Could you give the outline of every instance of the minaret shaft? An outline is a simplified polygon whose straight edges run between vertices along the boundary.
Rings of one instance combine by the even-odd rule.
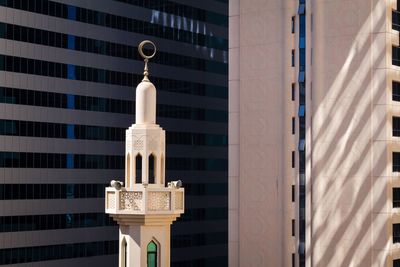
[[[136,123],[126,130],[125,173],[125,186],[120,188],[114,187],[106,187],[106,199],[105,206],[106,212],[120,225],[119,244],[119,267],[170,267],[170,226],[184,211],[184,189],[170,185],[165,187],[165,132],[156,122],[156,87],[147,79],[148,71],[145,66],[145,79],[136,87]],[[155,55],[147,56],[139,50],[140,54],[147,60]],[[143,41],[138,47],[143,49]]]

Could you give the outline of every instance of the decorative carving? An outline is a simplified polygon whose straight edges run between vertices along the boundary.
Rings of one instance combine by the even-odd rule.
[[[183,210],[183,192],[175,192],[175,209],[178,210]]]
[[[120,209],[123,210],[131,210],[138,211],[142,210],[142,192],[121,192],[120,195]]]
[[[107,192],[107,209],[115,209],[116,207],[115,192]]]
[[[148,210],[155,211],[168,211],[171,209],[170,206],[170,192],[149,192],[148,195]]]
[[[138,136],[134,135],[134,141],[133,146],[135,150],[142,150],[144,146],[144,142],[142,138],[144,137],[144,135],[140,136]]]
[[[159,144],[158,140],[159,136],[153,136],[155,135],[148,137],[148,149],[151,151],[157,151],[158,149],[158,142]]]

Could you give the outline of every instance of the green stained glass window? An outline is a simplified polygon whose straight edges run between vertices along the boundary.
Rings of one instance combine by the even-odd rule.
[[[155,242],[152,241],[148,244],[147,249],[147,267],[157,267],[157,246]]]

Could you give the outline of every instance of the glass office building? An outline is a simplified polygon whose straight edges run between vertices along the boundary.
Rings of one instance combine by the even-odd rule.
[[[172,226],[171,251],[171,266],[227,266],[228,212],[227,186],[228,64],[228,2],[221,0],[189,1],[179,0],[108,0],[88,1],[66,0],[53,1],[39,0],[0,0],[0,251],[0,265],[41,266],[117,266],[117,248],[118,230],[114,222],[104,214],[104,188],[111,179],[123,180],[125,129],[134,122],[134,88],[142,79],[143,64],[137,53],[137,44],[145,38],[157,43],[158,52],[151,64],[150,78],[158,90],[157,121],[167,132],[167,179],[182,179],[186,190],[186,210],[184,216]]]

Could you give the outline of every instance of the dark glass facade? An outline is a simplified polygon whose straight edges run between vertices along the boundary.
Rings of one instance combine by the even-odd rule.
[[[305,266],[305,245],[306,239],[305,213],[306,193],[305,186],[306,156],[305,158],[306,150],[305,142],[306,138],[306,7],[305,0],[299,0],[298,16],[299,18],[299,55],[298,53],[299,61],[299,73],[298,77],[299,93],[299,110],[298,114],[299,124],[299,143],[298,143],[299,179],[298,185],[299,191],[298,198],[299,216],[298,220],[299,224],[299,234],[298,238],[299,242],[299,266],[301,267]]]
[[[134,88],[142,79],[143,64],[137,53],[137,44],[144,39],[154,40],[158,48],[156,56],[151,62],[150,78],[158,90],[157,121],[166,131],[167,150],[166,179],[182,179],[186,193],[185,214],[172,226],[171,249],[171,267],[228,266],[228,188],[227,184],[228,140],[228,67],[227,63],[228,40],[228,2],[223,0],[215,1],[216,7],[185,4],[171,0],[154,0],[148,1],[118,0],[81,1],[75,6],[56,1],[38,0],[0,0],[0,20],[0,141],[0,241],[3,246],[0,250],[0,265],[40,262],[44,266],[52,266],[54,260],[61,260],[74,266],[87,266],[87,258],[97,266],[117,266],[118,238],[118,227],[104,212],[104,189],[111,179],[123,180],[124,170],[125,130],[134,122],[135,99]],[[81,229],[88,233],[84,238],[78,237]],[[106,232],[114,232],[111,238]],[[22,234],[27,238],[16,238]],[[12,205],[13,209],[2,208]]]

